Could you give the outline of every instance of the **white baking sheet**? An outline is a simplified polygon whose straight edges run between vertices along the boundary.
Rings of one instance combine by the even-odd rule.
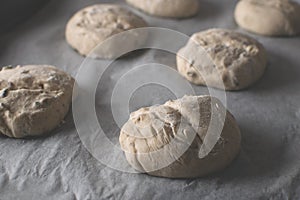
[[[300,56],[300,38],[270,38],[250,34],[264,44],[268,52],[269,58],[268,68],[263,78],[250,89],[238,92],[227,92],[228,109],[235,115],[242,132],[242,149],[240,154],[232,165],[220,173],[209,177],[190,180],[174,180],[152,177],[147,175],[123,173],[109,168],[95,160],[81,143],[76,131],[71,114],[66,118],[66,122],[51,135],[45,138],[18,140],[0,137],[0,200],[17,199],[60,199],[64,200],[87,199],[236,199],[300,199]],[[70,48],[64,40],[64,30],[66,22],[77,10],[88,5],[104,2],[118,2],[124,5],[124,1],[68,0],[53,0],[29,20],[12,31],[0,37],[0,65],[35,64],[49,64],[57,66],[74,75],[84,59]],[[216,27],[233,29],[241,31],[235,24],[233,18],[233,12],[236,1],[232,0],[201,0],[201,8],[198,16],[190,19],[178,20],[156,18],[141,14],[151,26],[167,27],[189,35],[195,32]],[[111,119],[107,102],[113,82],[119,77],[122,71],[111,69],[107,75],[108,81],[99,86],[97,97],[97,109],[103,111],[98,115],[105,127],[112,132],[109,136],[113,141],[117,141],[117,133]],[[155,61],[166,64],[174,65],[174,56],[163,56],[163,52],[153,51],[137,52],[137,53],[116,63],[116,68],[122,65],[125,71],[130,68],[130,60],[134,62]],[[135,109],[146,104],[157,103],[169,98],[173,98],[172,94],[161,88],[157,88],[158,93],[153,93],[153,99],[146,102],[141,102],[136,99],[132,101],[130,109]],[[149,87],[142,89],[134,95],[138,95],[150,91]],[[200,95],[203,91],[203,87],[194,87]]]

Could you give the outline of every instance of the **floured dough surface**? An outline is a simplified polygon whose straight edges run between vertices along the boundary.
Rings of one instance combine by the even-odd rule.
[[[66,27],[66,39],[69,44],[81,54],[85,56],[89,55],[96,46],[100,44],[108,38],[114,35],[125,31],[147,26],[146,22],[140,17],[120,6],[111,4],[97,4],[85,8],[77,12],[69,21]],[[142,36],[137,35],[134,31],[134,33],[128,33],[125,40],[123,45],[118,44],[117,46],[113,46],[113,43],[101,48],[106,48],[106,49],[95,51],[95,57],[108,59],[113,58],[117,50],[123,46],[129,46],[136,45],[143,42],[145,36],[141,35]]]
[[[185,47],[180,50],[177,55],[177,66],[179,73],[183,75],[189,81],[197,85],[205,85],[222,89],[231,90],[238,90],[243,89],[255,83],[263,74],[265,70],[267,61],[267,56],[264,47],[254,39],[240,33],[229,30],[219,29],[211,29],[206,31],[195,33]]]
[[[53,66],[43,65],[25,65],[27,66],[7,67],[3,67],[0,73],[0,132],[5,135],[16,138],[23,138],[29,136],[37,136],[45,134],[57,127],[63,120],[69,109],[72,98],[72,92],[74,83],[74,79],[64,72]]]
[[[286,0],[240,0],[237,5],[235,11],[235,19],[238,25],[243,28],[249,31],[259,34],[271,36],[289,36],[298,35],[300,32],[300,4],[294,1]]]
[[[207,96],[186,96],[178,100],[166,102],[164,105],[153,106],[141,109],[135,112],[131,113],[130,118],[126,124],[122,127],[119,140],[122,148],[130,165],[138,171],[145,172],[151,175],[172,178],[191,178],[203,176],[223,169],[230,164],[239,152],[241,138],[240,131],[233,116],[229,113],[219,100],[215,98]],[[199,155],[205,146],[214,141],[211,140],[216,140],[211,150],[207,152],[206,156],[200,157]],[[217,131],[220,131],[218,137],[212,139],[209,135],[218,135]]]
[[[198,0],[126,0],[129,4],[149,14],[157,16],[164,17],[183,18],[190,17],[197,14],[199,7],[199,5]]]

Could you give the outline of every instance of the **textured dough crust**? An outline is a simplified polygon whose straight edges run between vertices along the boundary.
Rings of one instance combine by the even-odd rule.
[[[99,4],[87,7],[77,12],[69,21],[66,27],[66,39],[69,44],[81,54],[85,56],[89,55],[95,47],[113,35],[129,30],[137,28],[146,27],[147,25],[143,19],[122,7],[117,5],[109,4]],[[95,54],[94,57],[110,59],[114,57],[117,51],[123,46],[127,48],[138,45],[140,43],[144,42],[146,36],[142,35],[136,35],[136,32],[126,34],[126,39],[123,45],[114,46],[114,44],[110,44],[104,47],[106,49],[98,49],[93,52]]]
[[[296,2],[291,1],[287,0],[242,0],[238,2],[235,11],[235,19],[238,25],[243,28],[247,30],[258,34],[272,36],[289,36],[298,35],[300,32],[300,5]]]
[[[151,175],[172,178],[191,178],[203,176],[223,169],[230,164],[239,152],[241,137],[239,129],[233,116],[225,109],[220,101],[215,98],[207,96],[186,96],[181,99],[167,102],[163,105],[144,108],[132,113],[129,120],[122,128],[119,140],[122,148],[130,165],[138,171],[145,172]],[[219,139],[209,154],[203,158],[199,158],[199,152],[204,142],[212,116],[218,121],[222,113],[226,115],[224,125],[221,130],[221,134]],[[173,162],[161,168],[156,168],[167,160],[172,160]],[[176,140],[175,149],[167,146]],[[213,114],[210,110],[214,105],[217,112]],[[154,154],[161,149],[159,156]],[[187,145],[187,149],[180,149]],[[185,150],[180,154],[180,150]]]
[[[162,17],[183,18],[190,17],[197,14],[199,7],[199,5],[198,0],[126,0],[128,4],[129,4],[149,14]]]
[[[191,82],[197,85],[205,85],[222,89],[231,90],[238,90],[243,89],[251,85],[261,78],[266,68],[267,58],[264,47],[254,39],[242,34],[233,31],[221,29],[211,29],[206,31],[195,33],[191,38],[187,45],[180,50],[177,55],[177,66],[179,73]]]
[[[23,138],[29,136],[37,136],[45,134],[52,130],[59,125],[67,113],[69,109],[72,97],[72,92],[74,83],[74,79],[64,72],[53,66],[43,65],[29,65],[25,66],[18,66],[14,68],[8,67],[4,67],[0,72],[0,132],[5,135],[16,138]]]

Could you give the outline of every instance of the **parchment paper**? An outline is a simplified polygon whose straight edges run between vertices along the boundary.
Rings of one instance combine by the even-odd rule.
[[[190,180],[175,180],[153,177],[143,174],[132,174],[120,172],[109,168],[95,160],[81,143],[77,133],[70,113],[62,126],[57,129],[48,137],[33,139],[12,139],[0,136],[0,200],[17,199],[60,199],[64,200],[113,199],[267,199],[300,199],[300,59],[300,37],[286,38],[269,38],[247,33],[260,41],[266,47],[269,57],[268,69],[262,79],[252,87],[246,90],[237,92],[227,92],[228,109],[234,114],[242,132],[242,150],[236,160],[226,169],[219,173],[208,177]],[[125,5],[124,1],[68,0],[53,0],[29,20],[8,33],[1,35],[0,66],[6,65],[29,64],[49,64],[57,66],[75,76],[77,70],[84,58],[79,55],[68,46],[64,38],[65,25],[70,17],[79,9],[92,4],[104,2],[117,2]],[[216,27],[233,29],[241,31],[234,23],[233,12],[236,1],[232,0],[202,0],[198,16],[188,19],[180,20],[166,19],[151,17],[139,12],[147,21],[149,25],[170,28],[189,35],[195,32]],[[108,72],[107,79],[112,81],[103,81],[96,98],[97,109],[102,112],[98,115],[106,129],[115,130],[109,114],[109,106],[106,102],[109,96],[109,91],[123,70],[114,69]],[[130,68],[128,59],[134,62],[154,61],[174,66],[174,57],[164,56],[164,52],[154,51],[144,51],[136,53],[123,61],[119,61],[124,70]],[[150,93],[154,98],[145,102],[140,102],[137,97],[131,103],[131,111],[146,104],[157,103],[173,97],[171,93],[162,88],[157,88],[158,93]],[[136,95],[151,91],[149,88],[142,88]],[[115,131],[109,138],[116,142],[118,135]],[[197,93],[202,94],[203,87],[194,86]]]

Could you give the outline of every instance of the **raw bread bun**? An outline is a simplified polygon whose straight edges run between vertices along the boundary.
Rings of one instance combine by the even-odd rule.
[[[235,19],[238,25],[243,28],[247,30],[258,34],[272,36],[291,36],[296,35],[300,33],[300,5],[296,2],[291,1],[287,0],[242,0],[238,2],[235,11]]]
[[[26,66],[18,66],[14,68],[10,67],[3,67],[0,73],[0,133],[15,138],[23,138],[29,136],[37,136],[46,134],[60,124],[68,112],[72,98],[72,92],[74,83],[74,79],[64,72],[53,66],[43,65],[28,65]]]
[[[198,0],[126,0],[128,4],[129,4],[149,14],[162,17],[183,18],[190,17],[194,15],[198,12],[199,6]]]
[[[205,85],[222,89],[231,90],[238,90],[246,88],[256,82],[263,74],[265,70],[267,62],[267,56],[264,47],[254,39],[240,33],[228,30],[220,29],[211,29],[203,32],[196,33],[192,36],[187,45],[180,50],[177,55],[177,66],[179,73],[191,82],[197,85]]]
[[[218,99],[208,96],[186,96],[178,100],[166,102],[164,105],[155,106],[144,108],[132,113],[127,123],[122,127],[119,141],[129,163],[132,167],[141,172],[145,172],[151,175],[172,178],[192,178],[204,176],[223,169],[230,164],[239,152],[241,139],[240,131],[234,118],[226,109]],[[208,148],[211,144],[211,149]]]
[[[122,53],[122,50],[131,49],[143,43],[147,37],[147,36],[143,34],[139,35],[139,32],[132,30],[137,28],[146,27],[147,25],[143,19],[122,7],[117,5],[109,4],[97,4],[83,9],[76,13],[69,21],[66,27],[66,39],[69,44],[81,54],[85,56],[108,59],[115,58],[120,53]],[[129,30],[123,38],[118,38],[105,43],[105,44],[98,48],[95,48],[107,39],[114,35]]]

